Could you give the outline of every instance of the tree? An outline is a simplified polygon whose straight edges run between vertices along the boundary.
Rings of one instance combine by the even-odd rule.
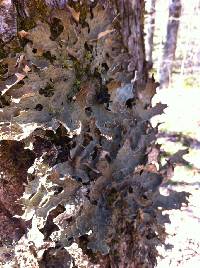
[[[56,1],[45,2],[41,0],[25,1],[15,1],[16,16],[12,17],[10,28],[15,24],[12,20],[18,19],[16,31],[12,28],[14,34],[2,43],[1,78],[1,110],[0,115],[1,147],[1,171],[5,173],[2,203],[10,214],[6,221],[11,223],[16,212],[8,203],[5,192],[11,191],[8,185],[12,186],[13,200],[20,195],[23,212],[18,208],[19,219],[16,223],[21,232],[20,237],[10,234],[13,243],[8,243],[1,232],[1,236],[4,252],[9,245],[11,253],[5,256],[3,262],[9,261],[11,265],[21,267],[155,267],[157,254],[156,245],[164,242],[165,234],[163,225],[168,216],[161,215],[164,209],[181,208],[182,201],[187,203],[185,193],[172,193],[168,197],[160,195],[159,188],[166,173],[183,153],[169,159],[165,166],[160,165],[159,146],[155,143],[157,128],[152,127],[149,120],[155,115],[162,113],[166,105],[158,104],[152,108],[151,101],[157,85],[152,77],[148,77],[145,62],[143,31],[143,17],[144,5],[143,1]],[[16,186],[25,183],[23,191]],[[4,37],[7,32],[2,30]],[[8,13],[4,13],[5,20]]]
[[[155,10],[156,0],[150,0],[148,1],[147,2],[147,8],[146,6],[147,14],[147,19],[146,26],[147,30],[146,43],[146,58],[150,66],[154,65],[153,64],[152,56],[153,48],[153,41],[155,26]]]
[[[166,39],[164,44],[162,61],[161,62],[159,73],[160,77],[160,84],[163,86],[168,86],[172,72],[174,59],[175,59],[175,55],[177,43],[177,39],[179,24],[181,13],[181,0],[172,0],[170,1],[169,10],[169,18],[167,26],[167,30]]]

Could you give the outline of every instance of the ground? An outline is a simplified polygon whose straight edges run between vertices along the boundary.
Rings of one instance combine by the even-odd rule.
[[[180,211],[174,210],[170,211],[170,216],[171,224],[166,224],[166,230],[169,235],[167,239],[167,249],[159,248],[159,253],[163,255],[163,257],[158,259],[158,268],[179,267],[183,268],[200,267],[200,230],[199,226],[200,218],[199,188],[200,184],[200,101],[200,89],[196,88],[190,89],[185,89],[180,86],[176,85],[176,88],[172,88],[164,89],[158,92],[154,99],[154,102],[161,101],[169,105],[165,112],[165,114],[154,119],[152,123],[155,124],[158,122],[165,122],[159,127],[160,132],[158,142],[162,145],[162,149],[169,154],[177,151],[177,150],[189,147],[189,154],[184,156],[184,159],[188,161],[184,165],[180,165],[175,168],[174,176],[171,180],[164,184],[161,190],[166,193],[172,189],[179,191],[187,191],[191,194],[189,199],[189,203],[188,207],[183,207]]]

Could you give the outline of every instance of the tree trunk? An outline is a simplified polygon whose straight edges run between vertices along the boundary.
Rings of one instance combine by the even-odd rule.
[[[153,50],[153,40],[155,28],[155,10],[156,0],[149,0],[148,2],[147,0],[147,5],[146,9],[147,13],[146,28],[146,47],[145,45],[146,51],[146,59],[150,66],[153,66],[152,54]]]
[[[174,62],[177,43],[178,30],[181,13],[181,0],[172,0],[174,1],[170,1],[169,10],[169,18],[167,26],[167,32],[166,39],[164,44],[162,61],[161,62],[159,73],[160,77],[160,82],[161,86],[168,86],[169,84],[172,73],[173,67],[173,62]]]
[[[143,1],[44,1],[40,0],[28,1],[16,0],[12,6],[18,16],[12,18],[11,28],[13,36],[6,36],[2,43],[1,78],[0,88],[1,94],[0,128],[2,144],[0,148],[2,165],[0,170],[5,173],[4,184],[0,184],[4,213],[8,212],[10,222],[15,213],[8,204],[6,192],[12,180],[18,182],[11,184],[16,192],[18,188],[17,183],[25,186],[20,188],[17,197],[21,196],[20,203],[23,207],[24,215],[20,214],[21,238],[12,236],[15,246],[9,245],[14,255],[4,256],[3,262],[10,262],[10,266],[25,267],[138,267],[155,267],[157,254],[156,245],[165,242],[164,223],[168,218],[162,215],[162,210],[181,207],[181,203],[186,202],[185,193],[172,193],[172,198],[160,195],[159,189],[168,168],[172,168],[174,158],[168,160],[167,165],[161,166],[159,155],[159,146],[155,144],[157,129],[152,127],[149,120],[155,115],[162,113],[166,105],[158,104],[154,107],[151,106],[151,99],[155,93],[156,84],[153,77],[148,79],[145,63],[143,32],[143,19],[144,5]],[[8,248],[1,229],[2,251]],[[7,167],[5,163],[10,157],[12,161]],[[17,154],[13,148],[21,148]],[[17,31],[13,28],[17,21]],[[4,37],[6,30],[0,31]]]

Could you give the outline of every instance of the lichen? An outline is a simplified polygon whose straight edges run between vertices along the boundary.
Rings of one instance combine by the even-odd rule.
[[[24,189],[23,194],[19,201],[23,209],[20,221],[26,222],[24,231],[26,235],[16,242],[14,250],[16,258],[12,261],[20,267],[27,267],[31,263],[35,267],[54,263],[66,261],[67,265],[75,264],[79,267],[140,267],[145,264],[149,267],[155,266],[157,254],[156,245],[164,242],[164,230],[161,226],[165,223],[165,218],[162,214],[164,209],[179,208],[182,202],[187,202],[185,193],[173,194],[173,198],[162,196],[159,192],[167,166],[162,166],[159,159],[159,149],[155,144],[157,129],[152,127],[149,121],[152,117],[163,112],[167,105],[158,104],[152,108],[151,101],[157,85],[152,76],[138,95],[132,81],[133,73],[129,68],[131,57],[127,49],[124,49],[120,28],[114,26],[115,9],[111,9],[109,0],[106,7],[103,3],[83,1],[68,1],[63,8],[51,10],[53,4],[48,8],[44,2],[35,0],[27,3],[30,24],[20,24],[20,29],[26,31],[20,53],[13,52],[12,48],[8,49],[7,67],[2,65],[1,100],[8,100],[1,106],[0,117],[1,140],[20,145],[20,153],[10,150],[13,171],[20,178],[20,170],[23,170]],[[75,20],[71,12],[80,12],[80,19]],[[27,152],[23,147],[29,148],[30,159],[25,157]],[[153,148],[155,165],[151,163]],[[130,105],[126,105],[130,99],[134,99]],[[54,26],[52,22],[59,23]]]

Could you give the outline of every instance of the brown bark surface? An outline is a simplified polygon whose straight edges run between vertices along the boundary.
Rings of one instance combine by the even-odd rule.
[[[23,223],[20,219],[14,218],[15,215],[22,215],[22,210],[20,205],[17,201],[23,194],[24,189],[24,185],[27,180],[27,170],[33,163],[34,158],[32,153],[28,150],[24,150],[23,144],[13,141],[1,141],[0,148],[0,224],[0,240],[2,244],[11,245],[15,241],[19,240],[21,236],[25,233],[25,227]]]

